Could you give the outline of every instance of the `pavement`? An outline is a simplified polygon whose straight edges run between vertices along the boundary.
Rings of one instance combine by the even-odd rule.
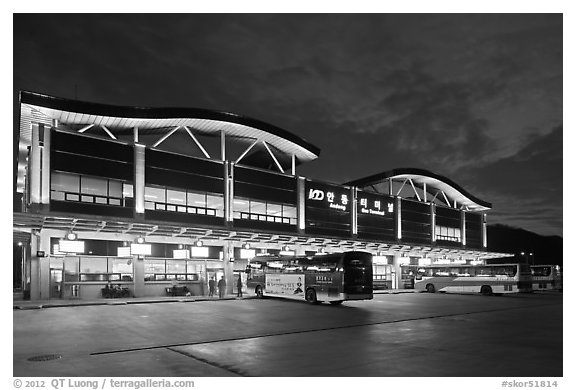
[[[217,297],[201,296],[182,296],[176,297],[168,296],[164,297],[118,298],[106,298],[92,300],[70,299],[34,300],[13,300],[13,310],[30,310],[48,308],[79,306],[114,305],[146,304],[155,303],[172,303],[179,302],[184,303],[188,302],[211,301],[255,299],[256,295],[244,294],[243,298],[235,295],[228,295],[221,299]],[[388,290],[376,290],[373,294],[391,294],[416,293],[421,291],[410,289],[390,289]]]

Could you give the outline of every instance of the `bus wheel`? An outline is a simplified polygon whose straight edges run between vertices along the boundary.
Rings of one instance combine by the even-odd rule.
[[[428,284],[426,287],[427,292],[430,293],[435,293],[436,289],[435,291],[435,286],[432,284]]]
[[[493,295],[492,294],[492,290],[490,286],[486,286],[486,285],[481,287],[481,291],[480,291],[482,295],[487,296]]]
[[[330,304],[335,305],[340,305],[344,302],[341,300],[337,301],[330,301]]]
[[[257,286],[255,290],[255,293],[258,298],[263,298],[263,291],[261,286]]]
[[[315,290],[311,288],[311,289],[306,290],[306,301],[313,304],[317,303],[317,298]]]

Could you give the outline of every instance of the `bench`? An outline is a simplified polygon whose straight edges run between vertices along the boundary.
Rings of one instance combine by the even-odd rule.
[[[187,296],[191,295],[191,291],[189,290],[187,286],[171,286],[173,287],[168,287],[165,289],[168,296]]]
[[[101,289],[101,293],[103,298],[126,298],[131,296],[130,290],[128,288],[122,287],[121,288],[117,287],[114,287],[110,288],[106,287]]]

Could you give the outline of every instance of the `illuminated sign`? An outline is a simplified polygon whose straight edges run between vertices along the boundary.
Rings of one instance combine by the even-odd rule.
[[[243,259],[251,259],[255,257],[256,255],[256,251],[253,249],[240,249],[240,258]]]
[[[207,247],[201,247],[195,246],[197,247],[191,247],[191,256],[194,257],[201,257],[205,258],[209,257],[209,248]]]
[[[351,199],[349,190],[347,188],[310,182],[307,182],[307,192],[306,201],[308,206],[327,208],[348,212]]]
[[[84,253],[85,247],[85,242],[84,241],[72,240],[59,240],[59,252],[66,253]]]
[[[394,213],[394,199],[390,197],[382,196],[375,195],[364,192],[358,191],[358,214],[374,215],[379,216],[385,216]]]
[[[144,244],[132,243],[131,246],[131,254],[134,255],[151,255],[151,244]]]
[[[132,255],[131,251],[131,247],[127,246],[125,247],[118,247],[117,256],[120,257],[129,257]]]
[[[178,259],[185,259],[189,258],[189,250],[185,249],[176,249],[178,250],[173,250],[173,258]]]

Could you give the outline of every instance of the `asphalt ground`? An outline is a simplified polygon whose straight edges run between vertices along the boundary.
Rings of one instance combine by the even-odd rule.
[[[60,306],[22,307],[13,310],[13,375],[17,377],[249,377],[563,377],[563,297],[561,293],[544,293],[491,296],[417,293],[413,294],[377,294],[373,300],[348,302],[338,306],[274,299],[193,299],[184,297],[159,301],[77,302],[73,305]]]

